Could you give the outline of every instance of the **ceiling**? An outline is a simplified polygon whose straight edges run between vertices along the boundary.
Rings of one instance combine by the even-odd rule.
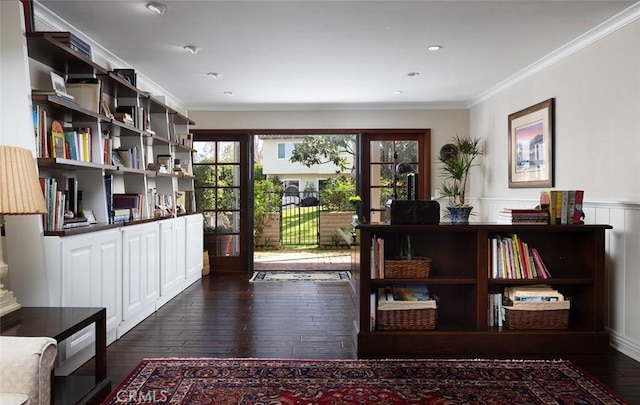
[[[236,110],[426,108],[465,107],[510,78],[519,74],[634,4],[635,1],[602,0],[576,1],[538,0],[498,1],[316,1],[310,0],[288,1],[206,1],[174,0],[160,1],[168,7],[163,16],[148,10],[146,1],[80,0],[35,0],[112,53],[140,73],[166,90],[191,110]],[[200,50],[193,55],[182,48],[186,45],[196,45]],[[429,45],[442,45],[440,51],[426,51]],[[220,77],[208,76],[215,71]]]

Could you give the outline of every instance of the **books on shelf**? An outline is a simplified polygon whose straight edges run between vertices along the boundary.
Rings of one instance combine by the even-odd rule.
[[[488,294],[487,317],[487,324],[490,328],[494,326],[503,327],[506,317],[505,310],[528,311],[537,311],[570,309],[570,301],[565,299],[564,295],[546,284],[538,284],[534,285],[505,287],[503,293],[499,292],[491,292]]]
[[[57,180],[54,178],[40,178],[40,183],[45,199],[47,213],[43,215],[43,227],[45,231],[51,231],[63,229],[65,208],[66,204],[66,195],[63,190],[59,189]]]
[[[124,147],[118,148],[114,150],[118,155],[123,166],[130,168],[138,169],[141,168],[141,159],[140,155],[139,150],[135,145],[131,147]]]
[[[523,241],[515,234],[507,234],[503,235],[491,235],[489,240],[490,256],[490,272],[489,276],[494,279],[532,279],[539,278],[543,279],[550,278],[551,276],[538,251],[527,243]]]
[[[128,212],[121,212],[120,215],[127,215],[128,217],[125,221],[141,219],[143,216],[144,198],[143,194],[127,193],[114,193],[112,197],[113,203],[113,208],[116,213],[119,210],[125,210]],[[118,214],[114,215],[118,217]]]

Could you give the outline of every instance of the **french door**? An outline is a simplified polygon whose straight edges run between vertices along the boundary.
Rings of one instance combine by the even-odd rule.
[[[250,235],[250,214],[251,210],[247,190],[249,183],[250,163],[249,136],[245,134],[224,133],[220,131],[194,130],[194,166],[196,203],[197,209],[204,214],[204,249],[208,251],[211,271],[238,272],[247,272],[251,270],[247,257],[252,257],[251,246],[246,235]]]
[[[430,129],[418,129],[416,130],[380,130],[362,133],[360,139],[361,158],[360,162],[363,199],[363,207],[362,214],[367,222],[374,223],[384,223],[388,221],[388,207],[392,199],[430,199],[431,185]],[[409,196],[408,193],[415,193],[415,197]]]

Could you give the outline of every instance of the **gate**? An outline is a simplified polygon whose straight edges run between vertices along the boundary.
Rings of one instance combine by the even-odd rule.
[[[314,191],[296,192],[288,191],[283,194],[281,198],[280,221],[280,241],[281,245],[319,245],[320,241],[320,211],[318,193]]]

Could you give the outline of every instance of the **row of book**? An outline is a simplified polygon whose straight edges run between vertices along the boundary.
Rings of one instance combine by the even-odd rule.
[[[385,279],[384,258],[384,239],[380,237],[374,235],[372,238],[372,242],[370,250],[371,258],[371,273],[370,275],[371,279]]]
[[[539,278],[546,279],[551,277],[551,276],[539,253],[536,248],[530,247],[528,243],[524,242],[515,234],[507,234],[505,235],[491,235],[489,240],[491,253],[491,265],[489,271],[489,277],[495,279],[532,279]]]
[[[87,162],[92,161],[92,130],[90,127],[76,128],[64,127],[58,120],[53,120],[50,129],[47,125],[47,111],[38,105],[33,105],[33,114],[34,134],[36,138],[36,153],[38,158],[47,158],[51,157],[69,159]]]
[[[385,287],[381,287],[376,291],[371,293],[370,318],[370,331],[376,330],[377,316],[377,311],[392,311],[403,310],[426,309],[437,309],[437,297],[431,294],[426,284],[413,284],[409,285],[394,285]]]
[[[520,311],[536,311],[553,310],[570,309],[570,301],[566,299],[563,294],[546,284],[538,284],[536,285],[505,287],[504,292],[492,292],[488,294],[487,319],[487,323],[490,327],[495,326],[500,327],[504,325],[505,319],[505,310]]]
[[[135,146],[130,147],[125,147],[117,148],[112,150],[111,164],[117,166],[123,166],[128,168],[141,169],[143,168],[142,158],[140,149]]]
[[[540,208],[549,212],[550,224],[558,225],[571,224],[579,224],[583,223],[584,214],[583,210],[584,190],[552,190],[540,192]]]
[[[90,225],[89,221],[83,216],[78,214],[80,210],[80,204],[79,192],[77,189],[77,180],[74,178],[68,178],[67,191],[58,186],[58,181],[54,178],[40,178],[40,183],[44,194],[47,213],[43,215],[43,229],[46,231],[51,231],[67,229]]]
[[[70,128],[64,130],[65,147],[64,158],[86,162],[92,162],[92,132],[90,127],[89,127],[74,129]],[[54,138],[56,135],[54,132]]]

